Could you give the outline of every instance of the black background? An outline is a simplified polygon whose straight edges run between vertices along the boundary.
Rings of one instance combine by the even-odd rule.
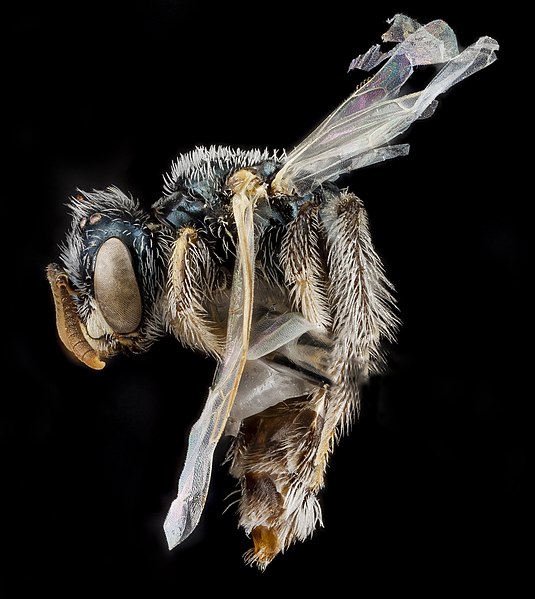
[[[517,15],[478,4],[460,9],[447,3],[399,4],[321,2],[290,11],[289,3],[256,3],[252,6],[142,0],[126,3],[25,4],[4,21],[9,49],[4,55],[5,118],[10,132],[4,203],[4,288],[8,382],[3,392],[1,430],[6,465],[2,482],[8,559],[3,561],[0,588],[8,598],[32,590],[78,593],[88,589],[132,591],[150,589],[153,597],[214,589],[215,593],[290,594],[317,590],[321,580],[337,590],[350,583],[357,593],[366,588],[424,589],[432,594],[448,585],[517,580],[523,569],[522,548],[527,522],[528,355],[524,348],[532,301],[523,283],[529,274],[525,192],[519,193],[520,166],[506,166],[515,149],[512,130],[522,124],[522,109],[512,109],[515,51],[509,29]],[[413,125],[409,134],[411,155],[356,172],[344,182],[366,202],[375,243],[396,290],[404,325],[390,354],[389,373],[366,388],[361,418],[333,453],[321,499],[325,525],[307,542],[293,546],[262,573],[243,565],[241,556],[249,546],[233,508],[223,512],[235,483],[221,465],[226,442],[221,443],[206,509],[197,531],[181,546],[168,552],[161,526],[176,487],[189,429],[201,410],[215,365],[166,338],[143,357],[118,357],[99,373],[70,362],[56,339],[53,306],[44,272],[47,263],[57,260],[58,246],[70,221],[65,204],[76,189],[100,189],[113,184],[139,198],[147,208],[160,195],[162,175],[176,155],[197,145],[226,144],[245,147],[291,148],[352,91],[363,75],[346,72],[351,59],[377,41],[395,12],[404,12],[423,22],[441,17],[454,28],[463,46],[486,34],[501,42],[499,61],[445,93],[433,118]]]

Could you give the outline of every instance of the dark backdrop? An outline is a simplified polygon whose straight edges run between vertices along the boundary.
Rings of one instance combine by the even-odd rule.
[[[8,383],[1,402],[5,473],[2,481],[9,559],[2,562],[2,582],[7,598],[28,590],[69,591],[74,598],[85,589],[136,591],[150,587],[155,598],[168,590],[179,595],[213,585],[215,593],[290,594],[317,590],[320,579],[334,589],[350,583],[357,593],[371,585],[435,591],[450,583],[515,580],[523,569],[520,549],[526,525],[528,355],[523,342],[528,336],[527,223],[518,182],[523,169],[507,167],[523,111],[512,106],[515,50],[502,9],[454,8],[448,3],[417,5],[409,1],[398,5],[322,2],[290,12],[288,3],[240,5],[140,0],[127,3],[74,3],[70,6],[20,4],[16,17],[8,17],[3,95],[10,101],[3,114],[14,139],[9,139],[5,192],[4,287]],[[70,223],[65,204],[77,187],[88,190],[114,184],[137,197],[148,207],[160,194],[162,176],[175,156],[198,145],[222,144],[290,149],[353,90],[363,76],[345,72],[352,58],[378,41],[388,18],[400,10],[424,22],[441,17],[454,28],[463,46],[489,34],[503,45],[497,62],[446,93],[433,119],[416,123],[409,132],[410,156],[358,171],[346,181],[366,204],[377,249],[396,288],[403,324],[397,345],[391,349],[388,374],[366,388],[361,418],[333,454],[321,499],[325,526],[309,541],[292,547],[262,574],[242,564],[241,554],[249,547],[232,508],[223,512],[234,484],[222,462],[225,443],[220,446],[206,509],[198,529],[183,545],[168,553],[161,526],[180,471],[189,429],[202,408],[215,365],[166,338],[144,356],[116,358],[103,372],[92,372],[67,360],[56,338],[53,307],[43,269],[58,256],[57,246]]]

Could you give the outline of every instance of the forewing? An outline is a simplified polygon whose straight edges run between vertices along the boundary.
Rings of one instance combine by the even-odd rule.
[[[397,45],[388,53],[381,53],[377,46],[373,46],[368,52],[354,60],[350,68],[371,69],[387,59],[386,63],[370,80],[360,87],[288,155],[287,160],[273,181],[274,190],[288,194],[295,193],[306,194],[325,181],[334,180],[342,174],[383,160],[407,154],[409,148],[407,144],[390,146],[386,145],[406,130],[416,119],[431,115],[436,105],[436,97],[468,76],[492,63],[496,58],[497,42],[489,37],[483,37],[462,52],[458,53],[456,35],[444,21],[435,21],[423,26],[403,15],[395,15],[391,28],[383,36],[384,41],[398,41]],[[401,88],[412,74],[415,66],[446,63],[422,92],[399,96]]]
[[[233,213],[237,230],[237,255],[233,278],[228,319],[225,355],[215,375],[212,387],[201,415],[190,432],[185,463],[179,480],[177,498],[172,502],[164,524],[165,535],[170,549],[184,540],[195,529],[203,510],[209,487],[214,450],[223,432],[235,399],[247,357],[251,325],[254,289],[254,271],[255,249],[253,219],[254,201],[247,193],[245,183],[237,189],[232,201]]]

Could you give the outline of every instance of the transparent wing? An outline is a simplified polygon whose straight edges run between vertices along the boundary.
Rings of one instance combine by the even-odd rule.
[[[370,70],[386,60],[382,68],[368,81],[360,87],[291,152],[273,182],[274,189],[287,194],[309,192],[325,181],[334,180],[342,174],[383,160],[407,154],[409,148],[407,144],[388,146],[389,142],[405,131],[416,119],[431,116],[436,106],[436,97],[463,79],[494,62],[495,52],[499,47],[496,41],[489,37],[483,37],[459,53],[455,33],[444,21],[438,20],[422,26],[405,15],[398,14],[390,21],[391,27],[383,36],[383,41],[398,42],[389,52],[381,53],[378,44],[351,62],[350,69]],[[400,96],[400,89],[412,74],[415,66],[445,63],[439,72],[422,91]]]
[[[234,217],[237,228],[238,240],[237,257],[233,277],[227,329],[227,340],[224,358],[216,373],[214,381],[201,416],[193,426],[190,433],[185,463],[179,480],[177,497],[171,505],[164,524],[164,530],[170,550],[184,540],[195,529],[203,510],[209,488],[214,450],[223,432],[233,405],[247,357],[251,325],[254,289],[254,270],[255,250],[253,220],[254,201],[248,198],[244,184],[235,194],[232,200]]]

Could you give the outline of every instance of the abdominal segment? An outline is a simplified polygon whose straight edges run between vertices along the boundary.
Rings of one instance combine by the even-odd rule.
[[[282,402],[244,421],[231,449],[231,462],[230,473],[239,480],[242,497],[238,508],[240,524],[248,535],[252,536],[254,547],[246,555],[246,560],[263,568],[280,552],[285,550],[292,542],[307,538],[321,522],[321,512],[316,493],[322,485],[324,464],[317,461],[323,429],[327,389],[319,387],[308,396],[293,398]]]

